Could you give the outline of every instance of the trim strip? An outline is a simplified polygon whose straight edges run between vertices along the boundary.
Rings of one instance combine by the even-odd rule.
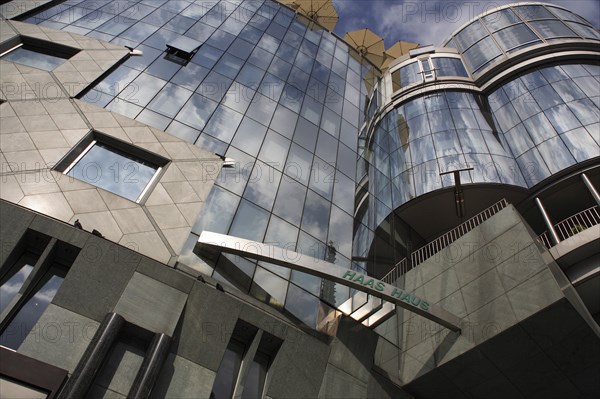
[[[435,322],[453,331],[460,331],[460,318],[452,314],[440,307],[430,303],[412,293],[396,287],[355,271],[321,260],[275,246],[212,232],[203,231],[198,240],[199,245],[216,249],[224,252],[272,263],[295,270],[303,272],[335,282],[380,298]]]

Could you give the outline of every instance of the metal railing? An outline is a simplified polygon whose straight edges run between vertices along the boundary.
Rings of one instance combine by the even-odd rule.
[[[408,262],[408,258],[403,258],[400,262],[396,263],[394,267],[380,280],[386,283],[392,285],[398,280],[399,276],[403,274],[410,269]]]
[[[411,266],[414,267],[439,252],[458,239],[504,208],[508,205],[507,199],[503,199],[476,215],[429,243],[415,251],[411,255]]]
[[[411,253],[410,258],[405,258],[400,261],[386,274],[380,280],[393,286],[399,277],[427,259],[439,252],[458,239],[507,206],[509,202],[503,199],[441,236],[417,250]]]
[[[554,225],[554,228],[558,236],[561,241],[573,236],[582,231],[593,226],[600,224],[600,212],[599,207],[595,205],[576,214]],[[554,246],[549,236],[547,230],[538,237],[547,248],[550,248]]]

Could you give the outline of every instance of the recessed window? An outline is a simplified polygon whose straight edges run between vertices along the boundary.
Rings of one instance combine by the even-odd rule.
[[[36,39],[25,37],[18,37],[18,42],[3,46],[0,50],[0,59],[31,67],[47,71],[51,71],[61,65],[68,59],[79,52],[79,50],[69,47]]]
[[[18,291],[12,297],[3,311],[5,315],[1,323],[0,345],[9,348],[17,350],[31,331],[53,299],[65,278],[69,268],[79,253],[79,249],[69,244],[55,240],[48,240],[48,237],[36,232],[29,232],[10,255],[6,264],[0,270],[0,274],[4,274],[10,277],[2,284],[2,295],[18,286]],[[38,256],[30,242],[48,243],[43,254]],[[17,258],[17,262],[11,262],[9,258]]]
[[[266,332],[262,331],[242,320],[238,320],[218,370],[210,397],[215,398],[222,398],[239,397],[243,399],[262,398],[266,389],[268,370],[282,344],[282,340]]]
[[[139,202],[143,199],[147,191],[157,179],[168,160],[135,146],[93,131],[89,138],[79,145],[59,163],[57,169],[72,177],[126,198],[132,201]]]

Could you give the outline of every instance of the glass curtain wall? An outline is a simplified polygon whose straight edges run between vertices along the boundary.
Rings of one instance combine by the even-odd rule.
[[[84,95],[84,100],[158,128],[210,151],[235,160],[235,167],[221,172],[186,245],[183,258],[193,262],[192,250],[199,234],[207,230],[273,244],[352,268],[352,238],[358,131],[364,121],[363,110],[368,96],[366,77],[375,75],[370,64],[366,63],[342,41],[326,31],[302,22],[292,10],[269,0],[221,1],[216,2],[149,0],[122,2],[99,2],[95,0],[68,0],[31,17],[25,21],[103,40],[141,50],[143,55],[129,58]],[[327,284],[318,278],[272,265],[223,255],[215,261],[214,276],[275,306],[286,310],[311,327],[316,327],[319,321],[314,315],[327,315],[350,295],[347,287]],[[165,58],[165,48],[182,35],[203,44],[185,67]]]

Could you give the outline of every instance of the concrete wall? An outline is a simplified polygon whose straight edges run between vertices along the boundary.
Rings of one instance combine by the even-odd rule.
[[[329,398],[334,397],[357,398],[410,398],[401,389],[373,370],[373,354],[379,338],[375,333],[349,318],[342,318],[335,338],[297,327],[294,321],[269,306],[226,286],[223,293],[215,288],[217,282],[206,276],[204,282],[136,252],[63,223],[1,200],[0,205],[1,260],[5,260],[29,228],[81,248],[53,301],[18,349],[19,353],[62,368],[72,374],[104,317],[109,312],[119,313],[129,323],[153,333],[161,332],[173,337],[168,356],[152,393],[152,397],[200,398],[209,396],[224,353],[239,319],[283,341],[270,368],[266,396],[270,398]],[[90,392],[91,397],[126,397],[144,354],[125,344],[119,344]]]
[[[456,241],[439,253],[408,272],[404,277],[404,288],[462,318],[462,334],[454,333],[419,316],[400,310],[396,316],[380,328],[388,340],[380,340],[376,364],[388,373],[392,379],[403,385],[429,372],[520,322],[563,298],[561,291],[541,254],[541,246],[537,243],[518,213],[513,206],[510,205]]]

